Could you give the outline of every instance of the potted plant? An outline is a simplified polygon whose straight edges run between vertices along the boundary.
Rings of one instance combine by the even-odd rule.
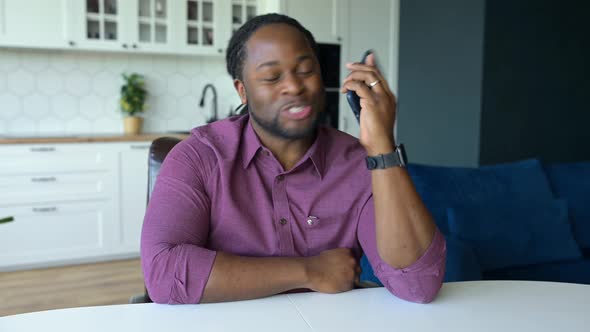
[[[136,115],[145,110],[146,105],[145,102],[147,95],[143,76],[136,73],[129,75],[122,75],[126,83],[121,88],[121,97],[120,102],[121,110],[125,116],[124,119],[124,132],[128,135],[135,135],[140,133],[143,120],[144,119]]]

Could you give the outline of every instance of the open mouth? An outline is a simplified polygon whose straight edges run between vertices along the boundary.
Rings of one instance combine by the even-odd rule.
[[[289,107],[284,110],[284,114],[285,114],[287,118],[295,120],[301,120],[306,118],[309,117],[312,111],[312,107],[309,105],[297,105],[299,106],[295,106]]]

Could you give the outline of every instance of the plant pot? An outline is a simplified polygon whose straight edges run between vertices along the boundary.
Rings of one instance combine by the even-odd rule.
[[[127,135],[136,135],[140,133],[141,131],[142,126],[143,122],[143,118],[136,116],[128,116],[124,118],[124,133]]]

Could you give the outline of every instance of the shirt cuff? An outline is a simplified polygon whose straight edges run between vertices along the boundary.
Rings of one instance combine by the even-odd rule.
[[[376,274],[390,292],[399,297],[408,301],[425,303],[431,301],[436,295],[442,284],[444,274],[446,259],[446,242],[443,235],[437,229],[434,235],[432,242],[426,251],[418,260],[408,267],[400,269],[393,267],[382,261],[377,267]]]
[[[177,258],[176,265],[174,269],[175,273],[170,296],[169,304],[191,304],[200,303],[201,299],[209,278],[216,256],[216,251],[190,245],[186,245]]]

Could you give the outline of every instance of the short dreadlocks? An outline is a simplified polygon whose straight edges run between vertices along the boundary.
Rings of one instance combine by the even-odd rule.
[[[285,15],[273,13],[254,17],[248,21],[238,29],[232,37],[227,48],[226,61],[227,70],[233,79],[243,80],[242,73],[243,69],[243,65],[247,55],[245,45],[254,32],[264,26],[272,24],[286,24],[296,28],[303,33],[307,41],[311,47],[317,59],[318,57],[318,47],[313,35],[296,20]]]

